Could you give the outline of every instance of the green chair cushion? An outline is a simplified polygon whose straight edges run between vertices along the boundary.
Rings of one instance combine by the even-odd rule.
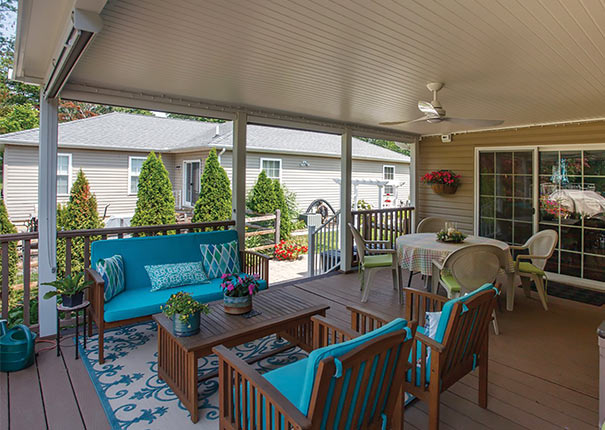
[[[444,286],[448,289],[450,293],[457,293],[461,291],[461,287],[460,285],[455,279],[451,272],[444,270],[441,274],[441,280]]]
[[[393,254],[381,254],[379,255],[369,255],[364,257],[363,262],[363,267],[366,268],[384,267],[388,267],[392,266],[393,262]]]
[[[526,273],[535,274],[541,276],[545,276],[545,272],[532,264],[528,262],[520,262],[519,265],[519,272]]]

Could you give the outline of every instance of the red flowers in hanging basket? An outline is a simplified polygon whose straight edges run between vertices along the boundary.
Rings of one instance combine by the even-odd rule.
[[[421,178],[421,182],[432,185],[437,184],[441,184],[448,185],[454,187],[459,186],[460,182],[461,175],[454,172],[450,170],[438,170],[426,174]]]

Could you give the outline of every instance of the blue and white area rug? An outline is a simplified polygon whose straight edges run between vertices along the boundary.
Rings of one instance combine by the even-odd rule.
[[[166,383],[157,377],[157,330],[154,322],[147,322],[115,329],[105,332],[105,364],[98,365],[98,348],[97,335],[89,339],[86,350],[80,345],[83,360],[93,382],[111,425],[115,429],[196,429],[218,430],[219,401],[218,396],[218,381],[216,377],[205,380],[198,386],[199,414],[200,418],[198,423],[192,424],[189,413]],[[233,350],[243,359],[252,358],[286,345],[286,340],[277,340],[274,335],[238,346]],[[262,373],[306,357],[306,353],[298,348],[293,348],[256,362],[253,366]],[[199,360],[198,374],[203,375],[218,369],[218,359],[214,354]]]

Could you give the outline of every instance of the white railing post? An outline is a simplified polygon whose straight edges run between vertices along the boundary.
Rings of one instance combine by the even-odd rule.
[[[417,217],[416,214],[418,206],[417,203],[418,179],[417,181],[418,169],[418,152],[419,148],[418,139],[416,139],[410,147],[410,156],[411,160],[410,165],[410,184],[409,188],[410,192],[410,197],[411,205],[416,209],[412,211],[410,223],[410,230],[406,233],[415,233],[416,221]]]
[[[232,184],[232,199],[233,219],[236,223],[235,227],[238,233],[241,250],[245,248],[245,221],[246,173],[246,152],[247,130],[247,114],[244,112],[238,112],[233,123],[233,149],[232,172],[233,183]]]
[[[599,428],[605,425],[605,321],[603,321],[597,331],[598,337],[598,341],[600,354],[599,391]]]
[[[58,122],[57,99],[45,99],[41,94],[40,101],[39,166],[38,191],[39,221],[38,229],[39,233],[38,248],[39,246],[38,268],[39,280],[38,307],[40,337],[54,335],[57,329],[56,310],[56,299],[44,300],[43,295],[53,288],[41,284],[56,280],[56,216],[57,204],[56,189]]]
[[[308,276],[315,276],[315,252],[316,254],[315,245],[315,234],[316,226],[312,224],[313,225],[308,225],[308,248],[307,252],[308,262]]]
[[[341,215],[340,230],[340,251],[341,256],[340,269],[345,272],[351,270],[352,264],[352,238],[351,234],[348,230],[348,223],[352,221],[351,206],[351,198],[352,188],[351,183],[352,173],[352,135],[349,129],[346,128],[341,138],[341,171],[340,204]]]

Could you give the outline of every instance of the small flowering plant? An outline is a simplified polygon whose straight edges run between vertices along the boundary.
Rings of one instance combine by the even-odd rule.
[[[307,252],[308,250],[307,246],[301,245],[295,242],[291,241],[287,242],[283,240],[275,245],[275,249],[274,254],[276,259],[281,261],[286,260],[293,261],[297,259],[301,255]]]
[[[222,282],[220,285],[223,290],[225,296],[236,297],[252,296],[259,291],[259,275],[239,274],[234,273],[232,274],[224,274],[221,276]]]
[[[438,170],[425,174],[421,179],[422,182],[428,184],[442,184],[449,185],[457,187],[460,183],[461,175],[454,172],[450,170]]]
[[[186,323],[189,317],[198,312],[205,314],[210,312],[208,305],[202,303],[197,301],[190,294],[181,291],[171,295],[165,305],[160,308],[166,316],[171,318],[177,314],[182,322]]]
[[[461,232],[452,227],[442,230],[436,234],[438,240],[444,242],[448,242],[459,243],[464,241],[467,236]]]

